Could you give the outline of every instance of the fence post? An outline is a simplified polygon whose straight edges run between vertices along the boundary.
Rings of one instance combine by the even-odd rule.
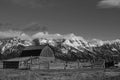
[[[64,64],[64,71],[66,68],[66,61]]]
[[[105,70],[105,60],[103,60],[103,67]]]
[[[65,61],[64,69],[66,70],[67,65],[67,61]]]
[[[39,70],[40,68],[40,56],[39,58]]]
[[[48,69],[49,71],[49,66],[50,66],[48,61]]]
[[[31,70],[32,62],[32,55],[30,58],[30,67],[29,67]]]
[[[30,80],[30,75],[31,77],[30,69],[28,72],[28,78],[26,79]]]
[[[93,69],[95,65],[95,59],[91,60],[91,68]]]
[[[79,60],[77,60],[78,66],[78,70],[79,68],[80,64],[79,66]]]

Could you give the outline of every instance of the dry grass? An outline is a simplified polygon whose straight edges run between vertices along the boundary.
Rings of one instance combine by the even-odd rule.
[[[26,70],[5,70],[1,69],[0,72],[0,80],[119,80],[120,78],[120,72],[111,72],[113,71],[105,72],[104,74],[103,70],[30,70],[32,71]]]

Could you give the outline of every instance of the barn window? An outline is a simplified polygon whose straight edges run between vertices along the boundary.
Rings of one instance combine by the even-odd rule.
[[[50,63],[53,63],[53,61],[50,61]]]

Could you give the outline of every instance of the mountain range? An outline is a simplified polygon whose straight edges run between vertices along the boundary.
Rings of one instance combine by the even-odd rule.
[[[110,40],[105,41],[97,39],[87,40],[80,36],[77,36],[74,34],[73,33],[64,35],[58,34],[50,34],[47,32],[39,32],[31,36],[28,36],[27,34],[20,32],[15,35],[13,36],[7,36],[3,38],[3,36],[0,40],[0,47],[1,53],[2,55],[6,55],[12,53],[13,50],[14,52],[14,46],[20,46],[20,45],[24,47],[27,46],[29,46],[34,45],[35,47],[35,42],[36,40],[34,39],[37,39],[37,43],[39,43],[39,45],[49,44],[50,45],[55,48],[59,49],[60,50],[62,54],[69,54],[70,52],[75,54],[73,55],[76,55],[76,53],[78,57],[78,54],[80,58],[80,55],[84,56],[88,55],[93,57],[94,56],[98,56],[96,57],[100,56],[105,57],[109,55],[109,56],[114,55],[120,55],[119,53],[120,51],[120,41],[119,39],[108,41]],[[4,36],[6,35],[5,33]],[[19,52],[19,49],[18,50]]]

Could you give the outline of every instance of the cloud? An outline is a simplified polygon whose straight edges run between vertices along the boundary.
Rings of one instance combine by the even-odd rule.
[[[0,30],[12,30],[10,29],[14,30],[18,27],[15,27],[15,25],[11,23],[3,22],[5,23],[1,22],[0,23]]]
[[[120,8],[120,0],[103,0],[99,2],[98,5],[99,7],[104,8],[114,8],[115,7]]]
[[[14,4],[20,5],[21,6],[25,6],[33,8],[40,7],[47,7],[55,5],[52,3],[54,0],[6,0],[13,3]]]
[[[13,24],[9,23],[6,23],[0,22],[0,26],[11,26]]]
[[[46,31],[48,30],[48,27],[35,22],[34,22],[21,26],[22,28],[19,30],[24,31],[33,32]]]
[[[48,26],[46,25],[42,25],[36,22],[32,22],[27,24],[16,24],[4,22],[5,23],[1,22],[0,23],[0,31],[7,31],[11,30],[16,31],[21,31],[32,34],[36,32],[40,32],[40,31],[44,32],[48,31]]]
[[[0,31],[0,39],[5,38],[18,37],[21,39],[26,40],[32,40],[31,36],[21,31],[18,31],[10,30],[8,31]]]

